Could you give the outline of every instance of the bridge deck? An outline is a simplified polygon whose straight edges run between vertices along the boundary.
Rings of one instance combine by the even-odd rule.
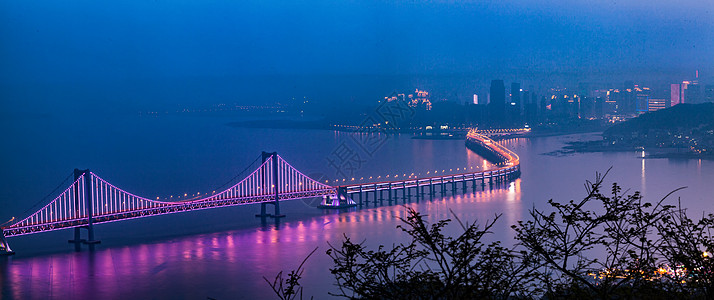
[[[356,184],[335,187],[320,183],[306,176],[291,166],[275,153],[263,153],[263,164],[244,179],[235,185],[219,193],[195,200],[176,202],[169,202],[154,200],[134,195],[116,187],[87,170],[75,170],[75,181],[58,197],[30,216],[2,229],[3,236],[16,236],[68,228],[87,227],[102,223],[203,209],[250,204],[271,202],[276,204],[276,214],[279,201],[334,195],[339,192],[348,194],[389,191],[406,189],[462,182],[501,178],[520,175],[520,165],[518,155],[487,137],[472,131],[467,136],[467,147],[480,147],[494,154],[506,166],[492,170],[437,176],[424,178]]]

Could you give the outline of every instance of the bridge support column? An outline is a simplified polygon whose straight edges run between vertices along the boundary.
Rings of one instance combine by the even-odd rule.
[[[416,197],[418,200],[420,196],[420,188],[419,181],[417,178],[416,183],[415,191]],[[423,192],[423,187],[422,189],[422,194]]]
[[[392,190],[393,192],[392,188],[392,184],[390,183],[388,183],[388,200],[390,204],[393,200],[392,193],[393,195]]]
[[[408,189],[406,185],[406,181],[402,183],[402,188],[403,196],[402,194],[403,201],[406,201],[407,197],[406,198],[407,189]]]
[[[75,227],[74,230],[74,239],[72,240],[68,240],[68,243],[73,243],[75,246],[75,251],[80,251],[81,249],[81,244],[87,240],[81,239],[81,236],[80,227]]]
[[[0,256],[5,256],[14,255],[15,253],[10,247],[4,234],[4,229],[3,231],[0,227]]]
[[[363,194],[362,187],[360,184],[359,189],[359,205],[362,206],[363,204]]]
[[[261,203],[261,213],[255,216],[263,218],[267,217],[276,218],[281,218],[286,216],[280,213],[279,198],[279,184],[283,184],[279,182],[278,165],[278,157],[277,152],[271,152],[271,153],[263,151],[262,154],[262,161],[264,164],[266,160],[272,157],[272,169],[271,167],[272,175],[272,182],[268,183],[266,178],[263,179],[266,185],[272,185],[274,194],[274,202],[265,202]],[[266,205],[268,204],[274,205],[274,214],[271,215],[266,212]]]
[[[375,183],[373,188],[374,192],[374,197],[373,204],[376,206],[378,198],[377,193],[377,186]],[[381,190],[379,194],[380,202],[381,200]]]
[[[93,199],[92,186],[93,186],[91,174],[88,169],[84,170],[74,169],[74,178],[76,182],[84,174],[84,197],[85,203],[84,203],[87,215],[87,225],[74,228],[74,239],[67,242],[70,243],[74,243],[76,251],[81,251],[81,244],[88,244],[90,250],[94,250],[94,245],[101,243],[101,241],[95,239],[93,223]],[[79,207],[80,196],[79,189],[75,189],[75,207]],[[87,240],[81,238],[81,229],[87,229]]]

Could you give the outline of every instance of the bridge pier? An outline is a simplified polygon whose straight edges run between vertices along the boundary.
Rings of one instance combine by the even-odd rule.
[[[392,184],[390,183],[388,183],[388,200],[390,204],[390,206],[393,200],[392,193],[393,195],[392,190]]]
[[[360,184],[359,189],[359,205],[362,206],[363,204],[363,196],[362,187]]]
[[[4,234],[4,230],[0,227],[0,256],[6,256],[13,255],[16,253],[10,248],[9,243],[8,243]]]
[[[407,197],[406,198],[407,189],[408,189],[406,185],[406,181],[405,180],[402,184],[402,188],[403,196],[402,194],[403,201],[406,201]]]
[[[434,185],[432,180],[430,177],[429,182],[429,192],[431,197],[433,198],[434,194],[435,196]]]
[[[273,218],[282,218],[286,216],[286,215],[280,213],[280,209],[277,200],[275,201],[277,202],[265,202],[261,203],[261,212],[262,213],[254,215],[257,217],[264,218],[268,217]],[[274,208],[274,214],[271,214],[267,213],[267,209],[266,207],[268,204],[276,206]]]
[[[81,245],[84,244],[89,245],[89,250],[94,250],[94,246],[102,242],[98,240],[95,240],[94,231],[93,225],[86,225],[88,226],[74,227],[74,239],[67,241],[71,244],[74,244],[75,248],[75,251],[81,251]],[[81,229],[86,229],[88,233],[87,239],[81,239]]]
[[[416,186],[414,188],[414,195],[415,193],[418,201],[419,199],[419,179],[417,179],[416,182]]]
[[[377,193],[378,191],[377,186],[375,183],[373,188],[374,192],[374,198],[373,203],[376,207],[378,199]],[[382,199],[382,193],[383,192],[379,191],[379,201],[383,200]]]

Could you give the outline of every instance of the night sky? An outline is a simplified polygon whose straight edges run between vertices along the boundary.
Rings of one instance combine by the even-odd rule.
[[[605,77],[617,82],[627,79],[669,81],[691,79],[698,68],[704,78],[712,78],[714,69],[714,0],[658,0],[442,1],[145,1],[28,1],[10,0],[0,2],[0,77],[4,92],[0,91],[6,109],[24,111],[29,107],[8,104],[10,99],[43,98],[26,105],[39,105],[60,94],[77,99],[95,97],[110,103],[127,101],[139,107],[153,100],[165,104],[175,100],[201,97],[245,101],[270,89],[272,100],[295,93],[320,96],[320,86],[308,78],[347,78],[323,88],[331,93],[368,90],[378,82],[383,90],[404,88],[414,81],[390,84],[388,80],[358,80],[349,78],[394,78],[398,76],[469,76],[483,80],[474,84],[487,85],[490,78],[536,82],[546,77],[557,77],[564,85]],[[280,95],[281,88],[266,88],[272,78],[287,91]],[[254,82],[255,78],[265,78],[260,85]],[[252,96],[242,98],[237,93]]]

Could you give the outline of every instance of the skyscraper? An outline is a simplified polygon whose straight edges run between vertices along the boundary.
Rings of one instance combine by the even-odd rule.
[[[520,107],[521,105],[521,96],[520,83],[515,83],[515,82],[511,84],[511,105]]]
[[[641,113],[643,113],[649,111],[650,89],[646,87],[636,86],[635,85],[636,101],[636,112]]]
[[[714,85],[706,85],[705,88],[704,96],[705,100],[703,101],[707,102],[711,102],[710,103],[714,102]]]
[[[692,104],[703,103],[702,98],[700,85],[696,82],[691,82],[693,83],[688,84],[687,88],[683,91],[684,97],[685,98],[687,103],[694,103]]]
[[[489,115],[490,119],[493,124],[505,124],[505,86],[503,80],[492,80],[490,88],[489,109]]]
[[[671,99],[671,106],[674,106],[681,103],[681,88],[680,84],[671,84],[671,91],[670,95]]]
[[[509,119],[511,123],[520,123],[521,119],[522,102],[521,95],[520,83],[515,83],[515,82],[511,84],[510,104],[507,105],[509,114]]]
[[[624,88],[621,92],[620,99],[621,100],[618,104],[618,112],[629,114],[636,112],[636,96],[635,85],[633,81],[626,81],[624,84]]]

